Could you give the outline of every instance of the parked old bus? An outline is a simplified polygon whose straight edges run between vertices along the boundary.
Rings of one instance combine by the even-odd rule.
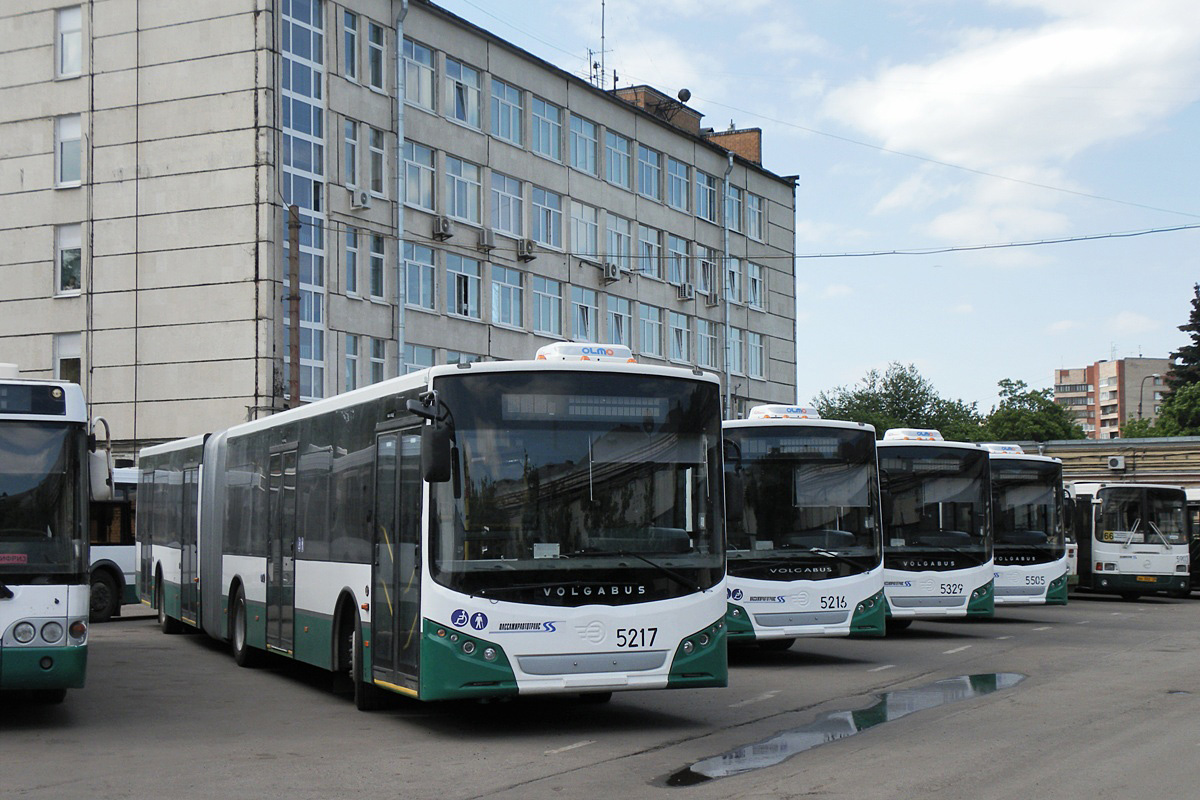
[[[885,591],[889,629],[903,629],[920,617],[992,616],[994,612],[994,568],[989,510],[991,495],[988,451],[978,444],[946,441],[936,429],[889,429],[877,446],[883,495]]]
[[[536,360],[437,366],[215,433],[142,451],[139,528],[142,596],[157,603],[165,631],[191,625],[230,643],[237,663],[248,666],[268,652],[347,675],[360,708],[374,707],[384,691],[426,700],[576,692],[601,701],[617,690],[723,686],[727,681],[720,399],[716,377],[690,370],[636,364],[623,346],[562,343],[539,349]]]
[[[1062,465],[1059,459],[1025,453],[1018,444],[985,444],[989,451],[992,494],[991,520],[993,524],[995,604],[1037,604],[1062,605],[1067,603],[1068,564],[1064,535]]]
[[[113,482],[111,498],[103,501],[93,501],[90,506],[90,617],[92,622],[102,622],[120,614],[122,604],[137,603],[135,542],[134,533],[138,472],[136,467],[121,467],[113,470]]]
[[[756,642],[765,649],[788,649],[799,636],[884,635],[883,573],[878,484],[874,427],[865,424],[821,419],[815,408],[768,404],[751,409],[747,419],[724,422],[728,553],[729,641]]]

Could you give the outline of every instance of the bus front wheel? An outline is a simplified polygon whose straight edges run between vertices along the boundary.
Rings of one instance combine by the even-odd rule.
[[[784,638],[782,639],[772,639],[762,640],[757,643],[759,648],[764,651],[771,652],[781,652],[789,650],[795,642],[795,638]]]
[[[63,688],[37,690],[32,693],[35,702],[46,705],[55,705],[62,704],[66,698],[67,689]]]
[[[102,569],[92,573],[90,583],[90,601],[89,616],[91,622],[104,622],[109,620],[116,612],[118,608],[118,591],[115,582],[109,574]]]
[[[354,688],[354,699],[356,708],[361,711],[372,711],[380,709],[384,704],[383,692],[371,683],[366,682],[364,672],[364,657],[360,626],[357,620],[350,626],[351,634],[351,659],[349,672]]]
[[[892,617],[887,619],[886,624],[886,629],[888,633],[903,631],[910,627],[912,623],[912,619],[899,619]]]
[[[158,584],[156,591],[156,602],[158,617],[158,623],[163,634],[174,635],[182,632],[182,626],[180,622],[167,614],[165,607],[165,599],[161,576],[157,582]]]

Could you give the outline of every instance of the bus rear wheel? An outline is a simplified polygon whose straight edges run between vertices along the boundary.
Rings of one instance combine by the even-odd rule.
[[[230,639],[233,656],[236,664],[241,667],[254,668],[261,665],[263,658],[263,653],[248,644],[247,635],[247,614],[246,603],[243,590],[239,587],[236,592],[231,606],[233,610],[233,617],[231,622]]]
[[[156,597],[156,602],[158,617],[158,622],[160,629],[164,634],[173,635],[182,633],[182,624],[177,620],[171,617],[166,613],[164,592],[162,583],[161,574],[157,582]]]
[[[1136,601],[1141,597],[1141,593],[1137,592],[1123,592],[1119,594],[1121,598],[1126,601]]]
[[[89,616],[91,622],[104,622],[109,620],[116,612],[118,608],[118,593],[115,581],[107,572],[101,570],[92,573],[90,583],[90,601]]]
[[[33,700],[39,704],[50,705],[55,705],[62,704],[66,698],[67,689],[63,688],[49,689],[37,690],[32,692]]]
[[[898,619],[894,617],[886,619],[886,629],[888,633],[892,633],[905,630],[910,627],[912,623],[912,619]]]
[[[383,692],[372,684],[366,682],[364,674],[364,657],[360,626],[356,619],[350,627],[351,645],[351,659],[349,667],[350,676],[354,689],[354,699],[356,708],[361,711],[371,711],[378,710],[383,707],[384,701]]]

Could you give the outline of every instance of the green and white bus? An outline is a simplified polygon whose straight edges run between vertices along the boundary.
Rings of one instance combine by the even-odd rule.
[[[1185,490],[1178,486],[1129,483],[1092,483],[1076,482],[1068,488],[1074,504],[1074,530],[1078,545],[1079,588],[1098,592],[1118,594],[1127,599],[1135,599],[1143,594],[1163,591],[1183,597],[1190,593],[1189,548],[1187,532]]]
[[[267,651],[349,676],[359,708],[372,708],[386,691],[424,700],[562,693],[605,699],[617,690],[726,685],[725,569],[719,384],[700,371],[638,365],[622,346],[562,343],[539,349],[537,360],[437,366],[212,434],[142,450],[139,526],[142,596],[157,603],[165,631],[191,625],[230,643],[238,664],[249,665]]]
[[[875,431],[871,425],[821,419],[815,408],[774,405],[753,407],[747,419],[724,422],[728,544],[727,620],[730,642],[752,641],[767,649],[788,649],[797,637],[862,635],[883,636],[885,619],[878,477]]]
[[[84,397],[78,385],[64,381],[19,379],[15,365],[0,364],[0,690],[32,691],[39,702],[62,703],[68,689],[84,686],[88,647],[89,582],[88,563],[89,444],[91,440]],[[107,486],[106,476],[98,473],[99,497]],[[106,464],[107,451],[95,454]]]
[[[1064,535],[1062,465],[1059,459],[1025,453],[1018,444],[986,444],[990,457],[991,470],[995,597],[995,605],[1014,604],[1065,605],[1068,597],[1068,564]]]
[[[889,429],[877,446],[883,495],[884,537],[884,583],[889,629],[907,628],[914,618],[989,617],[994,614],[994,572],[992,531],[989,517],[990,493],[989,452],[979,444],[945,441],[936,429]]]
[[[120,614],[122,605],[138,602],[135,577],[137,561],[134,535],[138,470],[132,467],[114,468],[111,498],[103,501],[93,501],[89,508],[90,548],[90,617],[92,622],[102,622]]]

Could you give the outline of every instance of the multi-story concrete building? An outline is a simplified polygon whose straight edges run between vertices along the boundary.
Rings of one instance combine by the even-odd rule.
[[[789,402],[795,397],[794,180],[763,168],[759,130],[712,132],[687,104],[644,86],[605,91],[423,0],[211,0],[201,3],[107,0],[64,6],[46,0],[10,0],[0,10],[0,359],[16,362],[25,374],[79,376],[94,413],[106,416],[127,446],[213,430],[287,405],[292,319],[298,320],[300,400],[325,396],[431,364],[481,358],[523,358],[556,338],[628,343],[642,361],[696,366],[726,375],[733,416],[751,402]],[[298,259],[289,260],[289,205],[299,210]],[[298,268],[299,310],[290,311],[288,273]]]
[[[1170,367],[1170,360],[1165,358],[1130,358],[1111,361],[1100,361],[1085,367],[1054,370],[1054,397],[1056,402],[1068,408],[1091,439],[1119,438],[1122,426],[1129,420],[1142,418],[1153,421],[1157,418],[1166,393],[1165,376]]]

